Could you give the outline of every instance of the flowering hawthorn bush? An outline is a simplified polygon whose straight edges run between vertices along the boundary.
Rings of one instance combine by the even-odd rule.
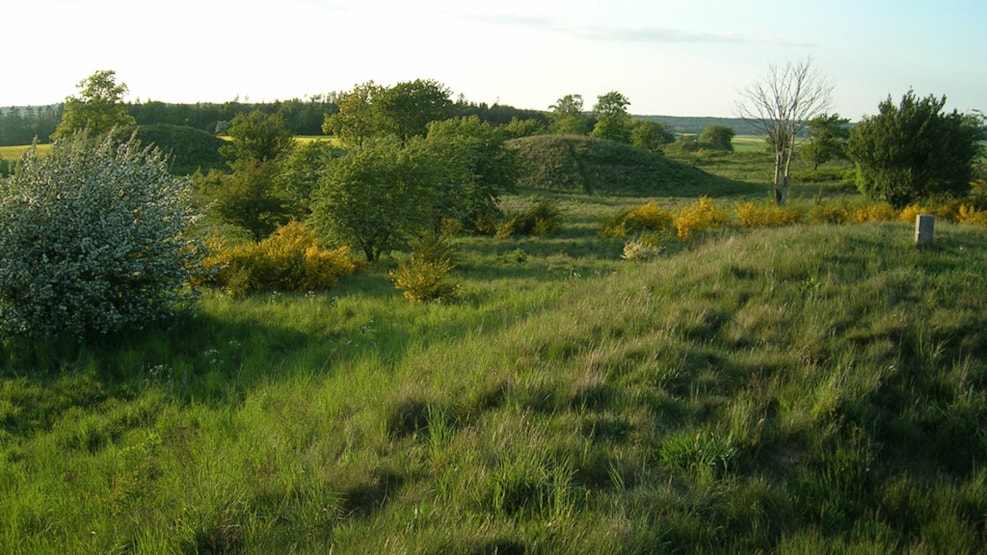
[[[41,156],[33,148],[24,154],[18,171],[0,183],[0,333],[9,336],[52,337],[68,333],[80,338],[89,334],[106,334],[126,328],[138,328],[151,321],[167,317],[190,293],[185,284],[200,251],[186,233],[196,217],[191,207],[189,180],[169,175],[166,157],[157,149],[142,146],[134,139],[118,144],[109,138],[91,139],[81,133],[54,143],[49,155]]]

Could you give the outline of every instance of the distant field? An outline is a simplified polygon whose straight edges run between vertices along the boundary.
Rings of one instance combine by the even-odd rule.
[[[737,135],[732,139],[732,144],[736,152],[761,152],[766,148],[765,137],[758,135]]]
[[[0,159],[9,160],[18,160],[24,152],[31,146],[29,145],[18,145],[16,146],[0,146]],[[50,150],[51,146],[50,144],[40,144],[38,147],[38,153],[45,154]]]

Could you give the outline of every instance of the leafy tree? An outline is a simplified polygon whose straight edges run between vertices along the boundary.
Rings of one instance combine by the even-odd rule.
[[[344,155],[346,151],[325,140],[315,140],[301,143],[292,149],[288,155],[278,162],[278,172],[274,179],[276,187],[280,192],[287,203],[295,208],[292,212],[302,218],[310,212],[310,204],[313,193],[318,187],[319,181],[326,168],[335,159]]]
[[[433,80],[418,80],[399,83],[392,87],[384,90],[377,102],[380,121],[379,129],[384,133],[391,133],[406,141],[413,136],[425,136],[429,122],[446,119],[450,116],[453,105],[449,88]]]
[[[951,198],[963,197],[969,193],[974,170],[973,165],[981,148],[978,142],[985,137],[982,117],[961,114],[955,110],[949,113],[942,112],[947,98],[930,96],[920,99],[910,90],[896,107],[890,96],[879,104],[879,115],[865,118],[852,129],[847,144],[849,158],[857,164],[858,186],[863,193],[872,198],[884,200],[898,209],[922,199]]]
[[[424,146],[429,149],[432,157],[442,161],[436,197],[439,218],[455,218],[469,229],[476,229],[479,222],[499,215],[498,200],[502,193],[513,191],[519,174],[516,150],[506,148],[506,141],[511,137],[502,126],[494,126],[482,121],[476,116],[431,122]]]
[[[761,79],[743,90],[743,99],[738,107],[741,116],[765,135],[774,152],[774,168],[773,185],[776,203],[783,206],[787,198],[791,165],[795,152],[796,138],[809,120],[823,113],[830,104],[833,85],[812,66],[811,59],[795,63],[789,63],[782,69],[770,65],[768,73]]]
[[[720,125],[710,125],[703,129],[698,138],[699,143],[705,145],[709,145],[714,148],[731,152],[734,150],[731,140],[735,137],[735,132],[732,128]]]
[[[442,163],[431,156],[428,149],[420,147],[418,141],[407,147],[394,135],[365,139],[361,145],[352,149],[344,156],[333,161],[327,168],[314,199],[311,219],[323,233],[335,240],[362,250],[367,260],[371,262],[394,250],[407,247],[411,240],[432,229],[437,218],[435,185]]]
[[[221,153],[230,160],[230,164],[235,170],[238,165],[248,161],[261,163],[273,161],[286,154],[294,146],[294,138],[292,133],[284,124],[281,114],[267,114],[260,110],[254,110],[247,114],[242,113],[235,116],[231,122],[228,134],[233,142],[221,148]]]
[[[115,72],[111,70],[100,70],[77,84],[80,91],[78,97],[66,97],[62,119],[51,136],[52,140],[66,137],[80,130],[87,130],[90,134],[98,135],[106,133],[115,127],[132,126],[136,121],[128,112],[122,100],[128,91],[126,84],[115,83]]]
[[[352,146],[360,146],[365,141],[380,131],[380,119],[377,113],[379,106],[375,101],[383,95],[385,88],[376,84],[371,80],[363,84],[355,86],[351,91],[338,95],[335,101],[338,107],[338,112],[326,116],[322,129],[324,133],[335,136],[344,144]]]
[[[809,139],[800,149],[800,154],[813,163],[815,170],[819,165],[832,160],[847,158],[846,145],[850,132],[849,119],[843,118],[837,113],[820,115],[808,121],[807,124]]]
[[[323,129],[325,133],[334,135],[347,145],[358,146],[368,139],[378,135],[393,134],[403,140],[416,136],[425,136],[429,122],[444,119],[451,115],[454,105],[451,100],[449,89],[433,80],[418,80],[400,83],[390,88],[377,85],[371,81],[356,87],[351,91],[340,95],[335,99],[340,111],[326,117]]]
[[[54,144],[48,155],[40,156],[34,148],[24,154],[18,172],[0,183],[0,276],[0,330],[4,335],[37,338],[70,335],[81,339],[91,334],[106,334],[126,329],[135,329],[171,315],[178,305],[189,298],[185,284],[196,262],[194,243],[185,235],[197,216],[192,210],[188,178],[171,176],[164,154],[151,147],[142,147],[134,138],[119,144],[107,135],[94,142],[80,132]]]
[[[557,134],[586,134],[589,127],[590,120],[583,112],[583,97],[578,94],[569,94],[559,99],[550,107],[549,122],[549,131]]]
[[[590,135],[595,137],[625,143],[629,142],[629,138],[631,118],[627,108],[630,104],[629,100],[623,95],[615,90],[598,97],[598,101],[593,108],[597,120]]]
[[[665,145],[672,143],[676,140],[675,134],[668,130],[665,126],[658,122],[652,120],[642,119],[632,121],[629,139],[631,145],[656,153],[663,152]]]

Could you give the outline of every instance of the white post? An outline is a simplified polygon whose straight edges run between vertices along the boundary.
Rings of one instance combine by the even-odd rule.
[[[927,246],[931,245],[933,241],[934,223],[934,215],[930,214],[919,214],[916,218],[915,237],[916,245],[921,246]]]

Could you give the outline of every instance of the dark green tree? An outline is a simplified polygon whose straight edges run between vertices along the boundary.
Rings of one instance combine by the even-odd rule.
[[[612,91],[598,97],[598,101],[593,108],[596,118],[596,122],[591,133],[594,137],[625,143],[629,142],[631,118],[627,108],[630,104],[629,100],[622,94],[616,91]]]
[[[261,161],[252,158],[241,161],[233,175],[225,175],[218,172],[210,172],[205,179],[200,178],[200,187],[207,188],[207,194],[210,201],[210,212],[221,221],[246,230],[254,241],[258,242],[269,236],[277,227],[289,221],[294,214],[293,205],[283,192],[274,186],[277,173],[276,163],[269,161]]]
[[[480,120],[476,115],[463,118],[455,118],[431,123],[424,146],[431,151],[431,156],[442,161],[436,196],[439,217],[457,219],[468,229],[476,229],[481,221],[489,221],[500,214],[498,200],[502,194],[514,190],[519,173],[516,150],[506,148],[505,143],[511,137],[503,126],[494,126]]]
[[[450,89],[434,80],[417,79],[409,82],[401,82],[390,88],[386,89],[377,101],[378,109],[377,113],[381,119],[379,127],[382,132],[391,133],[404,140],[417,136],[425,136],[429,122],[442,120],[451,116],[453,106]]]
[[[676,140],[675,134],[667,129],[664,125],[656,121],[644,119],[632,120],[629,138],[630,145],[655,153],[659,153],[663,152],[665,145],[672,143]]]
[[[850,134],[849,119],[843,118],[837,113],[821,115],[808,121],[806,126],[808,130],[808,140],[799,148],[799,153],[806,159],[812,162],[815,170],[820,165],[832,160],[847,159],[846,144]]]
[[[709,145],[716,149],[733,152],[732,140],[735,136],[735,132],[732,128],[720,125],[710,125],[703,129],[698,138],[698,142],[703,145]]]
[[[947,199],[965,197],[970,191],[975,161],[981,149],[979,142],[985,137],[982,117],[978,115],[965,115],[954,110],[948,113],[943,112],[947,97],[937,98],[931,95],[919,100],[911,89],[896,106],[890,97],[879,104],[879,114],[865,118],[852,129],[847,144],[848,155],[857,167],[857,181],[859,189],[870,198],[886,201],[896,208],[901,208],[911,203],[927,199]]]
[[[550,107],[549,120],[549,132],[559,134],[586,134],[589,128],[590,120],[583,112],[584,101],[580,94],[569,94],[559,99]]]
[[[237,114],[231,121],[228,135],[233,141],[221,149],[221,153],[226,156],[233,168],[248,161],[263,163],[273,161],[287,154],[294,145],[294,136],[284,124],[283,118],[279,113],[268,114],[260,110],[254,110],[248,113]]]
[[[79,96],[66,97],[62,119],[50,137],[54,140],[66,137],[80,130],[84,130],[93,135],[103,135],[115,127],[133,126],[136,120],[127,111],[126,105],[121,101],[128,91],[126,84],[117,84],[115,72],[111,70],[100,70],[78,83]]]

